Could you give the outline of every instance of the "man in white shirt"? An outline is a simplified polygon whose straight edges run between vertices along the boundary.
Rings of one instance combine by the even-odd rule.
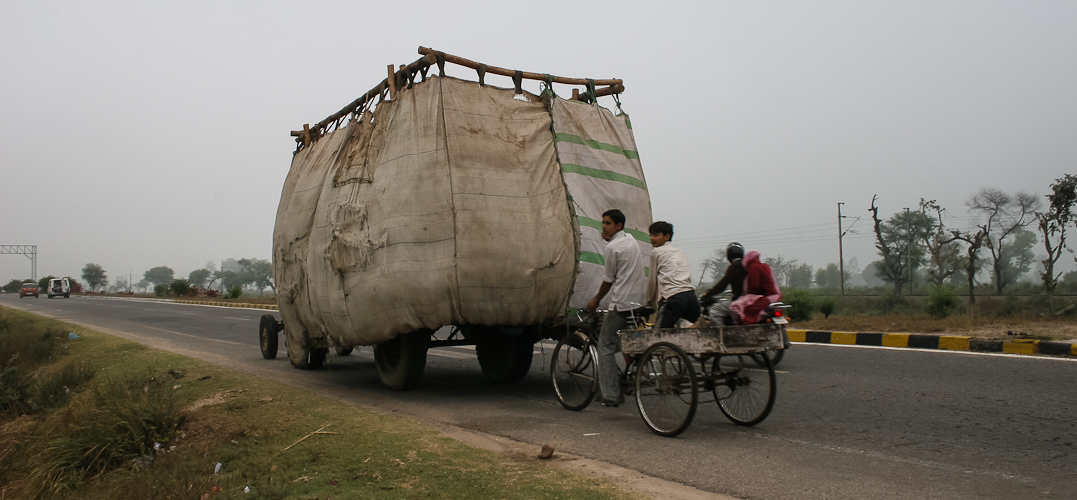
[[[620,351],[620,339],[616,333],[627,325],[627,321],[635,309],[641,308],[645,300],[646,282],[642,253],[636,240],[624,231],[625,216],[620,210],[612,209],[602,214],[602,238],[608,242],[603,254],[605,270],[605,276],[598,292],[588,305],[587,310],[594,312],[607,293],[611,295],[609,312],[605,315],[599,337],[599,402],[608,407],[616,407],[624,401],[615,355]]]
[[[659,328],[673,328],[679,319],[684,319],[693,324],[699,319],[701,309],[699,301],[691,284],[691,269],[686,255],[680,250],[672,246],[673,225],[664,221],[658,221],[649,226],[650,240],[653,247],[650,266],[651,272],[648,303],[657,302],[662,315],[658,318]]]

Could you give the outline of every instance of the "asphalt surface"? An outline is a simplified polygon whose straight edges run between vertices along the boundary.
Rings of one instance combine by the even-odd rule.
[[[18,299],[17,294],[0,294],[0,304],[22,308],[300,387],[309,388],[360,405],[411,416],[427,422],[501,436],[538,446],[548,444],[563,452],[607,462],[714,493],[754,499],[846,499],[1077,498],[1077,419],[1077,400],[1071,388],[1077,372],[1073,359],[853,346],[795,344],[778,368],[778,399],[770,418],[753,428],[737,427],[723,417],[714,403],[702,404],[690,429],[674,439],[652,435],[631,403],[615,409],[593,405],[580,412],[564,411],[556,401],[546,371],[553,343],[538,344],[531,373],[520,383],[509,386],[491,385],[482,376],[471,348],[462,347],[431,350],[422,388],[409,392],[389,392],[380,386],[369,347],[347,356],[330,357],[326,369],[310,372],[292,369],[283,350],[275,361],[263,360],[257,346],[257,319],[270,311],[185,305],[161,302],[79,297],[68,299]]]

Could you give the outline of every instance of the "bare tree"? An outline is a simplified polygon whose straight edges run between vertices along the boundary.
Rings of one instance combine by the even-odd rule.
[[[986,219],[983,225],[986,229],[985,243],[992,256],[992,271],[997,293],[1001,296],[1003,288],[1008,284],[1003,274],[1007,264],[1004,249],[1012,235],[1018,230],[1032,223],[1035,219],[1035,214],[1040,208],[1042,204],[1040,199],[1028,193],[1019,192],[1012,196],[994,188],[983,188],[966,202],[970,212],[981,215]]]
[[[920,211],[925,214],[933,213],[937,221],[934,232],[925,233],[923,243],[929,254],[932,267],[927,272],[930,281],[936,286],[941,286],[957,271],[957,260],[960,250],[955,242],[956,236],[946,234],[942,214],[945,210],[933,200],[927,201],[921,198],[920,205]]]
[[[891,244],[884,239],[883,228],[883,223],[878,216],[878,207],[875,206],[877,195],[872,198],[871,208],[874,231],[876,235],[876,247],[883,259],[875,264],[875,272],[880,278],[893,283],[896,296],[901,294],[902,287],[905,281],[907,260],[901,255],[891,250]]]
[[[778,285],[785,286],[788,284],[788,279],[790,271],[799,265],[796,259],[790,260],[786,260],[781,254],[776,257],[768,258],[764,259],[764,263],[770,266],[774,277]]]
[[[1058,179],[1051,185],[1052,193],[1047,195],[1048,207],[1045,212],[1035,214],[1047,253],[1047,257],[1042,261],[1043,267],[1041,275],[1048,300],[1049,310],[1053,314],[1053,305],[1052,296],[1062,272],[1055,274],[1055,265],[1062,255],[1062,251],[1066,246],[1066,230],[1073,221],[1074,217],[1073,209],[1077,202],[1077,177],[1067,174],[1062,178]],[[1052,243],[1052,237],[1057,239]]]
[[[980,266],[979,259],[979,253],[986,238],[987,233],[987,229],[986,225],[977,226],[977,231],[971,231],[963,232],[956,230],[950,231],[954,239],[963,241],[968,244],[967,251],[967,256],[962,263],[967,275],[969,298],[970,304],[975,304],[976,299],[974,290],[975,282],[975,276],[979,270]]]
[[[896,213],[884,222],[878,218],[878,209],[875,205],[877,195],[872,201],[871,211],[876,235],[876,246],[882,259],[873,263],[875,275],[884,281],[894,284],[894,294],[901,295],[904,283],[909,283],[911,288],[911,270],[915,269],[923,262],[924,250],[922,243],[926,236],[934,231],[935,223],[931,217],[918,211],[908,211]]]

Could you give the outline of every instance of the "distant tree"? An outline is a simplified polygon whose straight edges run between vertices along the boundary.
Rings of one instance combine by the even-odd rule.
[[[866,266],[861,273],[861,277],[864,281],[866,286],[871,287],[876,287],[884,285],[886,283],[881,279],[880,279],[876,273],[876,266],[881,265],[880,261],[873,261]]]
[[[812,280],[812,268],[809,264],[805,263],[797,266],[790,270],[788,274],[788,286],[794,288],[805,289],[810,288]]]
[[[24,280],[12,279],[9,283],[3,286],[2,289],[4,292],[11,293],[18,292],[21,288],[22,283],[32,280]]]
[[[981,225],[972,230],[966,231],[952,230],[951,233],[955,239],[965,242],[968,246],[966,248],[966,256],[960,258],[957,262],[956,267],[962,270],[966,277],[970,304],[975,304],[976,300],[975,293],[975,278],[977,274],[983,266],[983,262],[979,255],[981,249],[987,237],[987,225]]]
[[[129,286],[127,279],[127,277],[121,276],[115,280],[113,284],[107,289],[112,292],[122,292],[128,290]]]
[[[875,205],[877,196],[872,199],[871,211],[876,237],[876,247],[882,259],[873,263],[875,274],[880,279],[893,285],[895,295],[901,296],[904,284],[911,282],[910,270],[918,267],[923,261],[925,253],[922,244],[925,236],[933,232],[935,228],[934,219],[918,211],[907,211],[895,213],[885,223],[878,218],[878,209]]]
[[[985,243],[992,257],[992,271],[997,294],[1001,295],[1004,287],[1011,282],[1003,274],[1005,266],[1005,248],[1013,238],[1014,232],[1032,223],[1035,219],[1034,215],[1042,205],[1040,199],[1028,193],[1019,192],[1014,195],[1010,195],[999,190],[991,188],[983,188],[965,202],[971,214],[983,217],[986,230]],[[1015,254],[1010,252],[1011,258]]]
[[[1077,283],[1077,271],[1069,271],[1062,276],[1062,281],[1065,283]]]
[[[785,286],[788,282],[788,275],[792,268],[798,265],[796,260],[786,260],[780,253],[777,257],[767,258],[764,259],[764,263],[770,266],[775,280],[779,286]]]
[[[841,284],[840,270],[837,264],[830,263],[824,268],[818,269],[815,274],[815,279],[816,285],[820,288],[838,288]]]
[[[942,216],[945,210],[933,200],[929,201],[920,199],[920,211],[926,215],[932,216],[936,222],[934,230],[924,234],[923,244],[927,251],[930,265],[927,270],[928,279],[937,287],[941,286],[956,272],[960,254],[960,245],[956,242],[957,238],[946,232]]]
[[[174,270],[166,266],[159,266],[144,272],[144,279],[150,284],[154,285],[155,289],[157,285],[166,285],[172,282],[174,278]]]
[[[191,288],[190,284],[187,280],[180,278],[182,279],[175,279],[168,285],[168,289],[171,294],[178,297],[183,297],[187,295]]]
[[[1015,283],[1023,276],[1031,270],[1036,260],[1033,250],[1034,245],[1038,242],[1034,232],[1021,228],[1012,232],[1013,240],[1002,249],[997,267],[998,271],[995,280],[1002,280],[1001,287],[999,282],[995,283],[996,289],[1000,291],[1007,286]]]
[[[140,291],[141,292],[145,293],[149,288],[151,284],[148,280],[144,279],[143,279],[138,282],[135,285]]]
[[[1058,179],[1050,186],[1053,193],[1046,195],[1048,202],[1047,211],[1035,213],[1039,229],[1042,236],[1047,255],[1042,262],[1043,270],[1040,274],[1048,300],[1049,310],[1053,314],[1053,306],[1052,295],[1059,282],[1060,273],[1055,273],[1055,267],[1062,254],[1063,249],[1067,247],[1066,239],[1068,227],[1073,223],[1075,218],[1074,209],[1077,204],[1077,177],[1067,174],[1062,178]]]
[[[247,274],[241,272],[226,270],[214,272],[215,277],[221,281],[221,285],[223,289],[227,290],[234,287],[238,287],[242,288],[249,283]]]
[[[723,277],[728,265],[725,254],[725,248],[718,248],[713,251],[712,255],[704,260],[704,265],[706,269],[710,271],[711,280],[714,284]]]
[[[108,282],[106,271],[99,264],[89,263],[85,265],[82,271],[82,278],[89,287],[91,292],[96,292],[97,288],[106,286]]]
[[[188,279],[191,286],[198,287],[202,287],[206,286],[213,274],[213,271],[205,268],[190,271]]]
[[[253,281],[251,281],[258,290],[260,295],[267,286],[275,292],[275,285],[273,275],[273,267],[271,261],[260,259],[252,259],[249,272]]]

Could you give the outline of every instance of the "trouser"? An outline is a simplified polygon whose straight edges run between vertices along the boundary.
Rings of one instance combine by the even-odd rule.
[[[627,318],[623,316],[624,312],[614,311],[608,311],[605,316],[599,336],[598,349],[599,353],[599,394],[602,401],[620,404],[624,402],[616,356],[621,351],[620,338],[616,333],[627,325]]]
[[[659,324],[659,328],[671,328],[675,327],[678,320],[682,318],[691,323],[695,323],[699,319],[700,313],[700,304],[698,298],[693,291],[684,291],[663,299],[662,308],[661,307],[662,315],[658,320]]]
[[[731,301],[726,300],[721,300],[711,305],[708,311],[708,317],[713,321],[719,325],[733,325],[732,312],[730,308]]]

